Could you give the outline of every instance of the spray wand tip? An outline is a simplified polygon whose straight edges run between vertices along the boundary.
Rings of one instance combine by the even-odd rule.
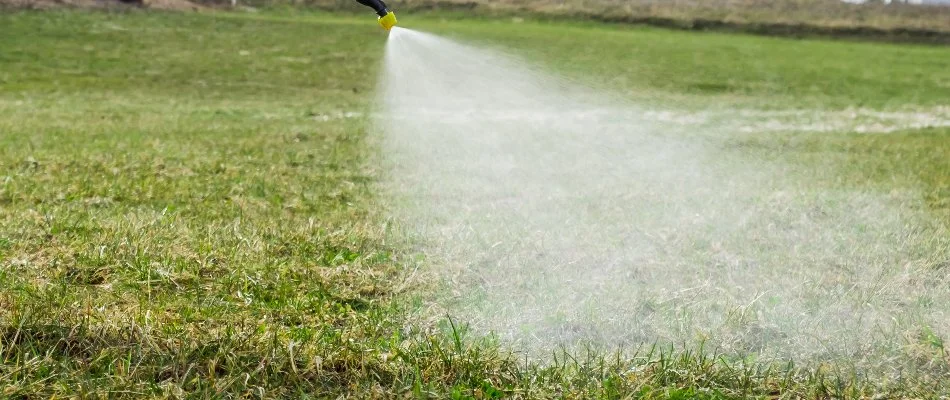
[[[390,11],[384,16],[378,17],[378,22],[381,27],[386,30],[389,31],[397,24],[397,20],[394,13]]]

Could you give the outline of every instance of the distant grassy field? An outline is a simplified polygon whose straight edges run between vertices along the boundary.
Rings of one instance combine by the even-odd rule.
[[[440,12],[453,11],[469,16],[475,15],[544,18],[642,24],[689,30],[735,31],[780,36],[829,36],[884,40],[950,43],[950,7],[912,5],[899,3],[869,2],[865,4],[852,4],[836,0],[600,0],[574,1],[537,0],[404,0],[393,4],[396,10],[415,13],[435,10]],[[361,7],[348,0],[307,0],[290,3],[296,6],[312,6],[329,10],[355,10]],[[270,7],[289,4],[282,0],[245,0],[242,4]],[[219,0],[198,0],[203,3],[222,4],[228,2]]]
[[[430,284],[411,275],[412,248],[397,236],[374,184],[380,175],[369,117],[385,39],[372,20],[321,14],[168,14],[56,11],[0,14],[0,345],[0,389],[5,397],[154,396],[334,397],[341,392],[352,397],[517,398],[596,398],[895,397],[947,396],[947,377],[923,372],[894,381],[868,381],[837,365],[770,368],[668,349],[620,359],[608,354],[564,354],[546,363],[527,360],[496,344],[460,337],[464,330],[455,320],[426,325],[408,321],[415,294]],[[580,24],[406,18],[407,26],[504,48],[563,73],[638,100],[689,110],[733,108],[839,110],[855,107],[935,113],[950,100],[950,49],[937,47],[803,41]],[[938,127],[878,134],[811,132],[737,136],[721,142],[816,170],[817,184],[883,188],[920,187],[929,214],[950,225],[950,128]],[[945,338],[928,337],[928,362],[947,363]]]

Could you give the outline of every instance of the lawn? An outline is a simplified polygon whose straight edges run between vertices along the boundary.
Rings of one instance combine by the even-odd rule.
[[[945,337],[925,336],[931,369],[896,380],[870,380],[836,365],[767,366],[722,360],[713,355],[663,348],[622,357],[604,353],[565,353],[548,360],[529,360],[501,344],[464,336],[464,321],[417,322],[410,318],[423,292],[437,284],[412,273],[418,255],[394,225],[377,183],[382,173],[370,118],[386,38],[371,19],[329,14],[173,13],[50,11],[0,13],[0,358],[0,390],[7,397],[334,397],[342,392],[356,398],[406,396],[443,398],[554,397],[716,398],[947,395]],[[429,14],[422,19],[402,18],[407,26],[501,49],[593,86],[607,88],[632,100],[685,110],[774,109],[909,111],[946,115],[950,89],[950,49],[943,47],[781,39],[722,34],[703,34],[596,24],[443,19]],[[920,189],[924,211],[950,225],[950,127],[937,127],[872,134],[839,131],[730,136],[719,144],[810,168],[823,186]]]

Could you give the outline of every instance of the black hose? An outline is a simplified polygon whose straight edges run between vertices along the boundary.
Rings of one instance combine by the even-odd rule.
[[[388,13],[388,9],[385,3],[381,0],[356,0],[361,4],[373,8],[380,17],[385,17]]]

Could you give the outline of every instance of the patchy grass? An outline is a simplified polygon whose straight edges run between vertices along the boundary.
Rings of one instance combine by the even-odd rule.
[[[371,19],[321,16],[148,14],[142,13],[27,12],[0,15],[0,268],[0,388],[4,396],[218,397],[324,397],[341,393],[360,398],[396,396],[451,398],[621,397],[678,398],[937,396],[946,382],[935,376],[913,376],[893,381],[868,381],[840,366],[764,366],[733,361],[707,354],[644,347],[620,357],[598,353],[560,354],[545,363],[525,360],[486,339],[466,338],[464,325],[448,320],[432,325],[406,323],[412,290],[423,286],[403,266],[413,264],[411,250],[394,235],[373,185],[378,174],[366,114],[371,103],[384,40]],[[421,20],[419,26],[526,51],[525,56],[576,76],[582,71],[596,84],[613,86],[628,93],[662,93],[670,101],[684,100],[693,106],[720,103],[781,107],[934,106],[950,98],[946,49],[782,40],[579,25],[440,22]],[[804,163],[818,158],[853,185],[926,184],[929,204],[944,217],[948,209],[947,128],[874,137],[857,135],[751,138],[758,148]],[[946,339],[925,331],[920,340],[939,353]]]

